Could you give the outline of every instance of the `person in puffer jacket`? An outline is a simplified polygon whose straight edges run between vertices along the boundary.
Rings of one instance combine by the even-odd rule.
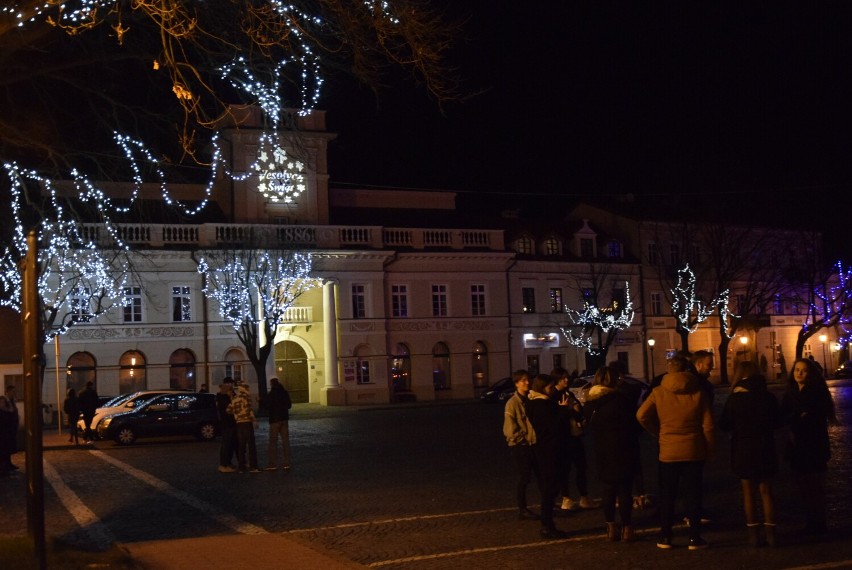
[[[709,545],[701,536],[700,522],[702,509],[703,470],[705,461],[712,457],[715,444],[713,419],[711,405],[706,392],[700,388],[699,379],[692,371],[687,358],[676,355],[667,363],[667,373],[638,410],[636,416],[641,426],[659,441],[659,474],[661,534],[656,545],[662,549],[672,549],[672,531],[677,490],[682,487],[689,521],[689,550],[705,549]]]
[[[227,408],[228,412],[233,414],[236,424],[238,469],[240,473],[246,472],[246,452],[248,452],[248,468],[253,473],[259,473],[257,451],[254,430],[255,417],[252,407],[249,388],[245,383],[238,383],[235,389],[235,394]]]

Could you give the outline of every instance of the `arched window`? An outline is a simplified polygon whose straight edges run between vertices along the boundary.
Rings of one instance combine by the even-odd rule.
[[[78,352],[71,355],[66,362],[66,388],[74,388],[78,394],[85,386],[88,381],[93,381],[96,390],[97,386],[96,362],[94,356],[87,352]]]
[[[554,256],[561,255],[561,243],[556,237],[550,237],[545,239],[543,243],[543,251],[544,255],[550,256]]]
[[[448,346],[444,342],[439,342],[433,348],[433,384],[435,390],[447,390],[451,388],[450,381],[450,351]]]
[[[488,387],[489,383],[488,364],[488,352],[485,343],[481,341],[477,341],[473,346],[472,359],[473,385],[476,392],[481,391]]]
[[[532,239],[528,236],[521,236],[515,241],[515,245],[514,249],[516,253],[526,255],[532,255],[534,252],[534,243]]]
[[[227,351],[225,358],[225,376],[231,378],[235,381],[240,381],[244,378],[242,373],[243,365],[246,359],[243,353],[238,349],[234,348]]]
[[[146,360],[145,356],[139,351],[133,350],[125,352],[120,358],[119,363],[119,394],[126,394],[147,389]]]
[[[410,377],[411,367],[410,352],[407,346],[402,343],[398,343],[391,358],[391,365],[392,387],[394,393],[401,392],[410,392]]]
[[[189,349],[178,349],[172,353],[169,359],[170,369],[170,388],[180,390],[195,390],[195,368],[196,360],[194,355]]]
[[[370,366],[369,356],[370,352],[369,347],[365,345],[361,345],[355,349],[355,374],[357,384],[367,384],[371,383]]]

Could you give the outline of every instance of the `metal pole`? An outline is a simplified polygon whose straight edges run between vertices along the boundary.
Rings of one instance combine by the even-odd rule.
[[[60,373],[59,369],[60,355],[60,341],[58,335],[54,337],[55,349],[55,386],[57,398],[57,434],[62,435],[62,431],[63,399],[60,392]]]
[[[46,570],[44,503],[43,442],[41,404],[41,381],[42,352],[40,319],[41,313],[37,285],[38,280],[37,243],[36,233],[31,230],[27,237],[27,251],[22,270],[22,315],[23,343],[22,366],[24,372],[26,449],[28,531],[33,541],[36,565],[39,570]]]

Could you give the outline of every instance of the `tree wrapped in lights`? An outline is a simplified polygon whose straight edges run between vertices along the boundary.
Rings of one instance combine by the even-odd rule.
[[[405,70],[440,102],[458,98],[456,84],[444,57],[458,28],[424,2],[413,0],[312,1],[250,0],[48,0],[10,0],[0,10],[0,159],[19,161],[39,170],[66,173],[75,167],[99,179],[119,178],[120,166],[113,165],[111,143],[115,131],[156,147],[154,154],[173,166],[183,163],[209,165],[209,141],[225,119],[232,119],[233,104],[260,104],[268,117],[278,117],[285,107],[305,112],[317,107],[327,77],[351,76],[378,92],[393,70]],[[258,94],[258,81],[268,87]],[[255,91],[254,98],[246,98],[246,91]],[[269,89],[279,77],[278,89]]]
[[[256,373],[260,396],[267,393],[266,365],[274,346],[274,341],[279,326],[286,322],[288,311],[302,294],[319,284],[310,274],[312,269],[312,255],[293,250],[263,250],[247,248],[203,252],[198,261],[198,270],[204,277],[204,294],[217,303],[219,315],[233,325],[238,338],[245,348]]]
[[[727,319],[728,313],[729,290],[722,291],[708,302],[704,302],[699,294],[696,275],[687,264],[677,271],[677,282],[671,290],[672,302],[671,306],[676,325],[676,332],[680,335],[684,352],[689,350],[689,336],[704,322],[718,311],[723,319]]]
[[[798,333],[796,345],[796,358],[801,358],[806,342],[821,330],[836,327],[842,332],[837,341],[842,347],[850,342],[850,328],[852,328],[852,267],[844,267],[843,262],[837,261],[827,279],[817,284],[812,288],[810,300],[805,321]]]
[[[600,365],[605,364],[608,351],[617,338],[618,334],[631,326],[634,319],[634,311],[629,289],[629,283],[625,281],[624,298],[620,299],[613,298],[607,306],[598,303],[597,289],[590,291],[583,301],[582,309],[578,311],[566,306],[565,311],[568,315],[572,325],[568,326],[560,325],[560,329],[567,342],[573,346],[586,350],[591,358]]]
[[[72,326],[92,321],[111,309],[124,303],[123,289],[129,266],[125,250],[121,248],[107,248],[84,234],[83,226],[73,218],[71,204],[64,204],[52,192],[38,213],[37,237],[39,245],[37,291],[42,313],[41,320],[45,342],[64,333]],[[3,292],[0,303],[21,312],[23,293],[19,262],[27,253],[26,231],[21,223],[14,227],[13,237],[4,249],[0,264],[0,282]],[[23,217],[21,199],[26,181],[20,176],[10,176],[13,190],[12,209],[16,219]]]

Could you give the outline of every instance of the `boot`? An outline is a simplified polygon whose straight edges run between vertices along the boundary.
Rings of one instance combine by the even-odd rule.
[[[775,523],[764,523],[764,527],[765,533],[766,543],[770,548],[774,548],[777,544],[775,531],[776,527]]]
[[[753,523],[747,524],[748,536],[748,542],[751,547],[757,547],[762,546],[761,525],[760,523]]]
[[[636,538],[633,526],[631,525],[626,525],[622,527],[621,536],[621,542],[633,542]]]
[[[607,539],[611,541],[616,541],[620,540],[621,536],[621,530],[617,524],[613,522],[607,522]]]

